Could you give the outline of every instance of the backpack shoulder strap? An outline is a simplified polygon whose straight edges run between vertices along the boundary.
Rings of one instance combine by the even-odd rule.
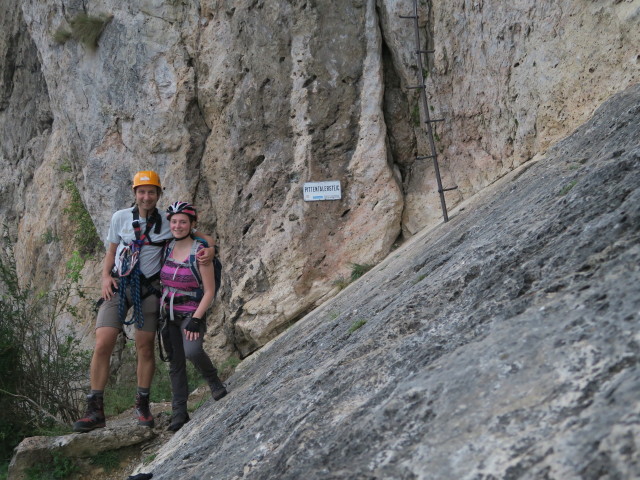
[[[170,255],[175,245],[175,239],[173,239],[165,244],[162,254],[162,265]]]
[[[193,275],[196,279],[201,289],[203,288],[203,285],[201,275],[200,276],[197,260],[197,253],[199,245],[203,245],[206,249],[207,242],[199,238],[195,238],[193,243],[189,257],[189,267]]]

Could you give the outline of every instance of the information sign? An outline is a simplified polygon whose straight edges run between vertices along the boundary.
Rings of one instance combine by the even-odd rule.
[[[306,201],[337,200],[341,200],[341,186],[339,181],[326,181],[322,182],[310,182],[304,183],[303,189],[304,199]]]

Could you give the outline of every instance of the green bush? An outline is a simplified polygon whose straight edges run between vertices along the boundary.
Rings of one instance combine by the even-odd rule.
[[[109,451],[104,451],[92,457],[91,458],[91,463],[96,466],[102,468],[104,471],[109,472],[114,470],[119,467],[122,455],[121,451],[117,450],[107,450]]]
[[[72,37],[84,44],[87,48],[94,49],[97,47],[99,39],[104,29],[112,18],[113,17],[99,16],[93,16],[82,13],[75,16],[70,22]]]
[[[51,480],[66,479],[79,471],[79,467],[71,458],[65,457],[59,453],[54,453],[49,461],[40,462],[32,466],[26,470],[27,480]]]
[[[85,13],[79,13],[69,21],[70,30],[63,26],[59,27],[53,35],[53,40],[60,44],[64,44],[72,38],[80,42],[88,49],[93,50],[98,47],[98,41],[107,24],[112,20],[113,16],[100,15],[98,16],[89,15]]]
[[[95,254],[97,250],[102,244],[98,235],[94,224],[83,202],[78,188],[73,180],[65,180],[62,185],[64,190],[68,192],[70,196],[69,205],[63,210],[69,217],[74,225],[73,240],[83,258],[87,258]]]
[[[72,305],[72,298],[82,297],[78,285],[82,263],[71,262],[67,265],[71,270],[59,289],[42,292],[36,292],[19,284],[11,242],[5,225],[4,248],[0,252],[0,412],[0,459],[10,458],[13,448],[24,438],[58,426],[66,426],[79,416],[81,405],[80,385],[85,381],[89,363],[89,352],[82,350],[74,332],[59,326],[63,317],[78,316],[80,304]]]
[[[419,103],[416,101],[411,111],[411,118],[413,125],[417,127],[420,126],[421,122],[420,113]]]
[[[53,36],[53,38],[56,43],[63,44],[72,38],[72,33],[63,27],[59,27],[56,31]]]

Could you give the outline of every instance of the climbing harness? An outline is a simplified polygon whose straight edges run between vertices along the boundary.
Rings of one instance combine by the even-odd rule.
[[[434,50],[427,50],[421,49],[420,35],[419,31],[418,0],[413,0],[413,15],[400,15],[400,18],[407,19],[413,19],[415,36],[415,42],[416,48],[415,52],[417,65],[416,72],[418,77],[419,85],[407,87],[409,89],[419,89],[421,101],[425,119],[424,123],[430,147],[430,155],[421,155],[416,157],[416,160],[433,159],[433,163],[440,199],[441,206],[443,213],[444,222],[448,222],[448,217],[445,197],[444,192],[457,189],[458,187],[443,188],[441,178],[437,156],[437,150],[435,144],[432,124],[438,122],[444,121],[444,119],[430,119],[429,107],[426,94],[426,88],[422,58],[422,54],[427,54],[434,53]],[[431,1],[428,8],[432,8]]]
[[[202,244],[205,248],[209,246],[203,239],[195,239],[192,245],[191,250],[186,262],[181,262],[174,258],[173,262],[176,266],[176,270],[174,273],[174,277],[180,267],[188,267],[194,277],[198,283],[199,287],[197,289],[188,291],[164,285],[160,303],[161,309],[165,309],[165,303],[168,299],[169,305],[169,317],[171,321],[174,321],[173,305],[190,301],[198,301],[203,297],[204,293],[202,279],[197,266],[197,260],[196,256],[198,247]],[[175,246],[176,240],[172,240],[166,247],[163,256],[163,265],[165,260],[170,257],[172,251]],[[182,296],[175,300],[176,292]]]
[[[133,219],[132,225],[136,238],[122,249],[120,256],[120,263],[117,272],[120,281],[118,290],[120,295],[118,308],[119,320],[125,325],[136,324],[137,328],[141,329],[145,323],[142,311],[142,300],[153,294],[160,297],[160,292],[152,285],[153,281],[158,278],[157,274],[150,278],[145,277],[140,270],[139,259],[140,251],[144,245],[163,246],[165,242],[152,242],[148,236],[153,227],[155,235],[161,232],[162,220],[156,208],[148,217],[145,231],[142,233],[138,207],[136,206],[132,209]],[[133,307],[133,313],[130,321],[126,321],[127,301],[126,297],[127,287],[131,294],[131,300]],[[141,290],[142,285],[146,291],[143,296]]]
[[[174,322],[177,320],[182,320],[185,314],[181,313],[174,313],[173,306],[189,301],[199,301],[204,295],[202,280],[197,265],[197,251],[200,244],[208,248],[208,244],[204,239],[194,238],[194,240],[189,256],[186,262],[179,262],[174,257],[173,262],[176,266],[176,274],[179,267],[187,265],[192,274],[197,281],[199,288],[194,291],[188,291],[164,285],[160,302],[160,321],[157,336],[160,359],[165,362],[171,361],[173,353],[173,349],[171,344],[169,330],[169,321]],[[176,240],[172,240],[166,246],[163,252],[163,265],[175,247]],[[184,295],[175,299],[176,293]],[[168,309],[166,303],[168,297],[169,302]]]

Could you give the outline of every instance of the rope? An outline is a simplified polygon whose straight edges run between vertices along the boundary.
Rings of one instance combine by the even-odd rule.
[[[144,319],[142,309],[140,278],[141,273],[138,258],[140,247],[135,240],[131,245],[126,247],[121,254],[121,263],[119,271],[120,276],[119,291],[120,298],[119,299],[118,312],[120,321],[125,325],[130,325],[135,323],[138,329],[142,328],[144,324]],[[126,313],[127,309],[126,302],[126,296],[127,288],[130,290],[133,307],[133,313],[130,321],[126,322]]]

